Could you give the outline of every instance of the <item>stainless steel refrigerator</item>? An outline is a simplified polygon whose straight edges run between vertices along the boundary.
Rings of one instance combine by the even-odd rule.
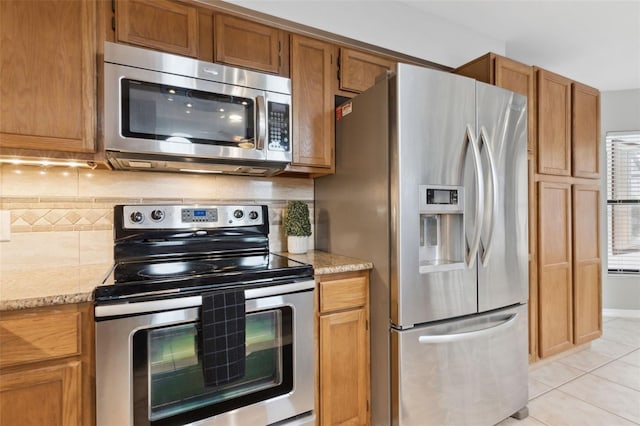
[[[526,415],[528,362],[527,337],[528,263],[526,97],[464,77],[400,63],[397,70],[371,88],[336,109],[336,174],[315,180],[316,248],[334,253],[371,260],[375,266],[371,273],[371,416],[373,425],[492,425],[513,414]]]

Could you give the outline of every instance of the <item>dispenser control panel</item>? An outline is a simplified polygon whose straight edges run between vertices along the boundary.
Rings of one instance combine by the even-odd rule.
[[[420,185],[420,213],[463,213],[463,201],[464,199],[463,188],[460,186],[432,185]]]

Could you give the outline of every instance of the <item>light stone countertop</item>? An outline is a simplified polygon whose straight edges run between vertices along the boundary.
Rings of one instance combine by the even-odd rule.
[[[55,305],[73,303],[79,303],[93,300],[93,290],[109,276],[113,267],[112,263],[91,265],[42,268],[32,267],[21,269],[0,271],[0,311],[13,310]],[[315,274],[324,274],[366,270],[373,268],[372,262],[318,251],[311,251],[305,254],[276,253],[295,260],[313,265]]]
[[[373,269],[373,265],[371,262],[355,258],[338,255],[316,250],[310,251],[305,254],[292,254],[287,252],[277,253],[294,260],[304,263],[311,264],[314,268],[314,273],[317,275],[335,273],[348,272]]]
[[[113,268],[113,264],[97,264],[93,265],[40,268],[34,267],[12,270],[4,270],[0,272],[0,311],[22,309],[62,304],[88,302],[92,300],[93,290],[104,281]]]

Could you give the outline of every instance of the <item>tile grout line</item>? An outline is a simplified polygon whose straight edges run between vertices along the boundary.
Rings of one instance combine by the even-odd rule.
[[[626,421],[628,421],[634,424],[638,424],[637,422],[621,415],[617,413],[613,412],[608,409],[589,401],[583,399],[577,396],[568,393],[562,390],[558,389],[555,390],[557,390],[565,395],[583,402],[591,406],[599,409],[617,417]]]
[[[596,378],[601,379],[633,391],[638,392],[638,390],[614,381],[607,378],[598,376],[592,373],[596,370],[606,366],[640,349],[640,346],[633,345],[634,348],[615,357],[613,357],[605,363],[585,371],[562,362],[563,358],[558,359],[556,362],[565,366],[581,371],[582,373],[556,386],[552,386],[548,390],[544,391],[533,398],[528,400],[529,403],[545,395],[554,390],[557,390],[565,395],[608,413],[623,420],[636,424],[635,420],[626,417],[601,406],[568,393],[560,389],[559,388],[583,377],[586,375],[590,375]],[[599,337],[609,342],[627,344],[616,340],[607,339],[603,336]],[[537,421],[548,426],[552,426],[532,416],[531,417]],[[533,379],[547,386],[550,386],[543,382],[537,379]],[[620,361],[628,365],[634,366],[635,365],[624,361]],[[593,351],[596,353],[608,357],[608,355]]]

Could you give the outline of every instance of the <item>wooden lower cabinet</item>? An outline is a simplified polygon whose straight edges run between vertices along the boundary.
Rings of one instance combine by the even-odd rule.
[[[539,176],[538,189],[538,301],[538,356],[542,358],[553,355],[601,336],[602,332],[602,322],[601,265],[599,232],[600,190],[598,181],[590,181],[569,179],[555,180]]]
[[[369,288],[368,271],[323,275],[318,276],[318,357],[318,416],[320,425],[367,425],[371,422],[369,408],[370,390],[369,333],[368,327],[369,313]]]
[[[571,222],[572,218],[571,195],[571,185],[567,183],[545,182],[539,182],[538,186],[539,232],[539,280],[538,285],[539,301],[539,357],[546,357],[570,348],[573,344],[573,326],[572,257]]]
[[[572,191],[573,201],[573,260],[574,282],[573,290],[574,294],[574,344],[581,344],[602,336],[601,267],[599,229],[600,214],[600,188],[597,181],[592,185],[573,185]]]
[[[79,361],[55,364],[51,366],[39,368],[30,368],[26,370],[8,374],[0,373],[0,425],[44,425],[53,426],[82,425],[81,414],[81,407],[78,403],[81,399],[81,366]]]
[[[94,425],[93,356],[93,325],[92,304],[84,304],[0,312],[0,425],[38,426],[55,426]]]
[[[528,308],[529,330],[529,361],[532,362],[536,361],[538,354],[538,343],[537,339],[538,331],[538,271],[537,267],[538,263],[537,244],[537,199],[535,177],[535,156],[532,152],[528,152],[528,195],[529,253],[529,299]]]

